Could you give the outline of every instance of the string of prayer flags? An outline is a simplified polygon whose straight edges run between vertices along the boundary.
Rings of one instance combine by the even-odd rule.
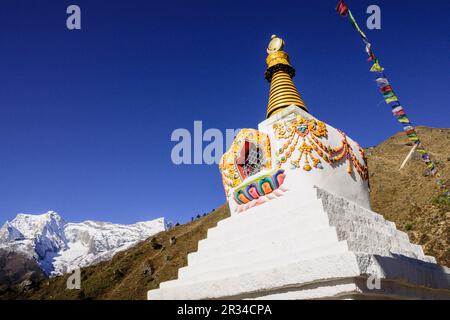
[[[372,46],[367,37],[358,25],[349,8],[345,3],[344,0],[340,0],[336,8],[336,10],[340,16],[347,17],[353,27],[357,30],[365,45],[365,50],[368,57],[368,61],[372,61],[372,65],[370,69],[371,72],[376,73],[376,82],[380,92],[382,94],[385,101],[392,109],[393,115],[397,120],[403,126],[403,130],[410,141],[411,141],[415,144],[414,148],[421,156],[427,167],[430,171],[432,175],[436,175],[437,169],[434,163],[430,158],[428,153],[424,148],[419,138],[404,109],[401,105],[398,97],[395,93],[391,84],[384,72],[384,69],[381,65],[378,59],[372,50]]]
[[[363,31],[360,28],[353,16],[350,10],[348,10],[348,17],[350,21],[353,26],[359,33],[362,38],[367,41],[367,38]]]

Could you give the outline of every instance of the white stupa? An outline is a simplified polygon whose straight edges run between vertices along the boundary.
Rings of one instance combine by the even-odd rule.
[[[410,243],[407,234],[396,229],[395,225],[370,209],[367,167],[363,151],[358,144],[342,132],[315,118],[309,113],[292,80],[296,70],[290,65],[288,55],[283,51],[284,41],[274,35],[268,47],[266,78],[271,84],[266,120],[259,124],[258,129],[243,129],[236,137],[230,149],[222,158],[220,166],[231,215],[208,231],[207,238],[199,242],[197,252],[188,255],[188,265],[180,269],[176,280],[160,283],[160,289],[148,291],[148,299],[327,299],[450,299],[450,269],[436,264],[434,257],[426,256],[420,246]]]

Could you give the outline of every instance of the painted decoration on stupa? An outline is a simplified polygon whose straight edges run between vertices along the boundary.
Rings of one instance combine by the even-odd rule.
[[[259,176],[255,179],[248,182],[237,188],[234,194],[234,200],[239,204],[246,204],[254,200],[256,201],[260,199],[261,197],[266,196],[274,192],[278,195],[281,195],[281,193],[275,191],[280,188],[284,181],[285,177],[284,170],[282,169],[277,170],[273,170],[269,172]],[[284,189],[279,191],[285,191]]]
[[[323,169],[323,161],[331,165],[346,161],[347,163],[347,172],[352,175],[354,167],[363,180],[368,180],[368,171],[365,159],[364,152],[358,144],[358,151],[363,159],[363,164],[358,160],[351,145],[348,143],[346,135],[340,130],[341,142],[339,146],[333,147],[326,142],[328,135],[326,124],[316,119],[307,119],[298,114],[293,120],[282,120],[273,124],[275,139],[285,141],[275,153],[276,157],[276,165],[279,169],[285,163],[289,161],[292,169],[300,168],[308,172],[314,168],[319,169]]]
[[[227,197],[232,196],[237,205],[236,210],[240,212],[252,207],[260,204],[280,195],[285,191],[282,187],[285,178],[284,169],[278,168],[272,168],[270,141],[267,134],[254,129],[242,129],[238,134],[232,144],[229,151],[224,154],[219,165],[221,172],[224,187]]]
[[[228,197],[229,190],[238,186],[247,178],[265,169],[271,169],[271,156],[270,141],[268,135],[257,130],[253,129],[242,129],[235,138],[229,150],[222,157],[219,166],[221,173],[225,191]]]

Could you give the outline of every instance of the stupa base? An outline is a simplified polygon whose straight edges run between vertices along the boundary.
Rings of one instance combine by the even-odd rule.
[[[421,247],[410,243],[407,235],[395,228],[395,224],[384,219],[381,215],[348,200],[318,188],[304,189],[300,197],[287,194],[243,213],[235,214],[219,223],[216,227],[209,230],[207,238],[199,242],[198,251],[188,255],[188,266],[179,270],[178,279],[162,283],[159,289],[147,292],[149,300],[171,299],[450,299],[450,270],[435,263],[435,258],[424,255]]]

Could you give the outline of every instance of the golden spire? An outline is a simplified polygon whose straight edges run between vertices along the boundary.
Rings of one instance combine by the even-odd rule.
[[[288,54],[282,50],[284,46],[284,41],[275,35],[272,35],[271,40],[268,46],[267,51],[268,55],[266,59],[267,67],[265,74],[265,78],[269,81],[270,85],[269,100],[267,110],[267,118],[280,111],[284,108],[294,104],[308,112],[308,110],[303,101],[292,79],[295,75],[295,69],[290,65]]]

